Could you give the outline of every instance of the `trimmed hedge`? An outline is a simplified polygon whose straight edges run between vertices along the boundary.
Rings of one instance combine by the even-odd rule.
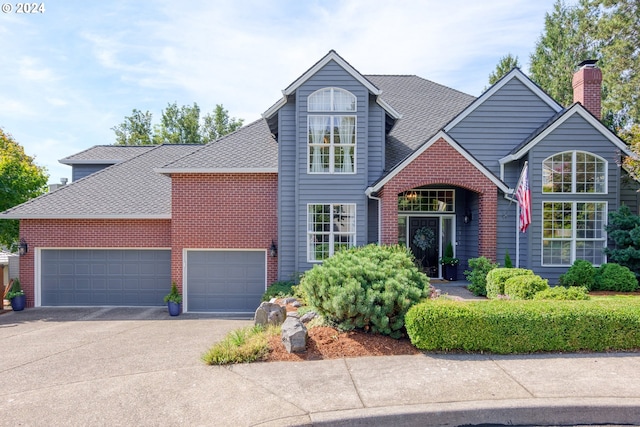
[[[428,277],[419,271],[408,248],[397,245],[391,246],[368,245],[340,251],[324,261],[322,265],[316,265],[304,275],[299,287],[309,305],[329,322],[335,324],[342,330],[363,329],[397,338],[401,337],[403,333],[405,312],[413,305],[429,295],[430,290]]]
[[[638,289],[638,282],[634,273],[626,267],[615,263],[606,263],[597,268],[592,290],[632,292]]]
[[[477,296],[487,296],[486,285],[486,278],[489,271],[498,268],[498,264],[485,257],[480,257],[476,258],[468,259],[469,270],[465,270],[464,274],[466,278],[470,283],[468,289]]]
[[[504,295],[505,291],[504,287],[507,280],[514,276],[527,275],[532,276],[534,275],[533,271],[520,268],[497,268],[488,272],[486,279],[486,294],[488,298],[493,299],[497,298],[498,295]]]
[[[500,354],[523,353],[546,351],[598,351],[636,349],[640,348],[640,298],[626,297],[620,299],[606,298],[583,301],[544,301],[534,300],[512,301],[470,301],[464,302],[441,299],[429,300],[414,306],[407,312],[405,319],[407,332],[413,344],[419,349],[433,351],[491,352]]]
[[[549,288],[548,281],[536,275],[521,275],[512,277],[506,280],[504,287],[504,294],[511,298],[516,300],[521,299],[532,299],[534,295]]]
[[[556,286],[540,291],[533,296],[533,299],[540,300],[586,300],[590,299],[586,287],[580,287],[574,286],[570,287]]]

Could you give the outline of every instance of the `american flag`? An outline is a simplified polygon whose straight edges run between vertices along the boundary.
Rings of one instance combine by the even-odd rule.
[[[516,196],[520,209],[520,215],[519,220],[520,231],[525,233],[531,221],[531,209],[530,190],[528,178],[528,163],[525,164],[520,177],[519,184],[516,190]]]

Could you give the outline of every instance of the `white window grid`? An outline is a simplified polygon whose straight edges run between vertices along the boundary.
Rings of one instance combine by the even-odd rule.
[[[307,204],[307,262],[321,262],[325,259],[333,255],[337,251],[343,248],[349,248],[355,246],[356,238],[356,204]]]

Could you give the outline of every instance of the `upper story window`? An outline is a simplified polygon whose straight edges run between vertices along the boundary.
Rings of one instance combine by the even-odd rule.
[[[587,152],[577,151],[570,151],[556,154],[545,159],[543,163],[542,193],[607,193],[607,162],[600,157]]]
[[[337,88],[325,88],[315,92],[308,97],[308,111],[316,113],[331,113],[329,114],[309,114],[308,119],[308,173],[334,174],[350,174],[355,173],[356,155],[356,115],[343,113],[356,112],[356,97],[348,91]]]
[[[330,87],[332,88],[327,88],[321,89],[308,96],[308,112],[357,112],[357,98],[351,93],[343,89]]]

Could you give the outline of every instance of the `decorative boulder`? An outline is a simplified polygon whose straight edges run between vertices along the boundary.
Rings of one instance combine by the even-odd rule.
[[[307,323],[317,316],[317,315],[314,311],[310,311],[306,313],[300,318],[300,321],[303,323]]]
[[[279,305],[279,304],[267,302],[262,302],[256,310],[254,317],[254,321],[256,325],[277,325],[281,324],[285,321],[286,315],[286,311],[285,307]]]
[[[288,317],[281,326],[282,334],[282,341],[285,348],[289,353],[299,352],[303,352],[306,350],[307,330],[303,323],[298,318]]]

